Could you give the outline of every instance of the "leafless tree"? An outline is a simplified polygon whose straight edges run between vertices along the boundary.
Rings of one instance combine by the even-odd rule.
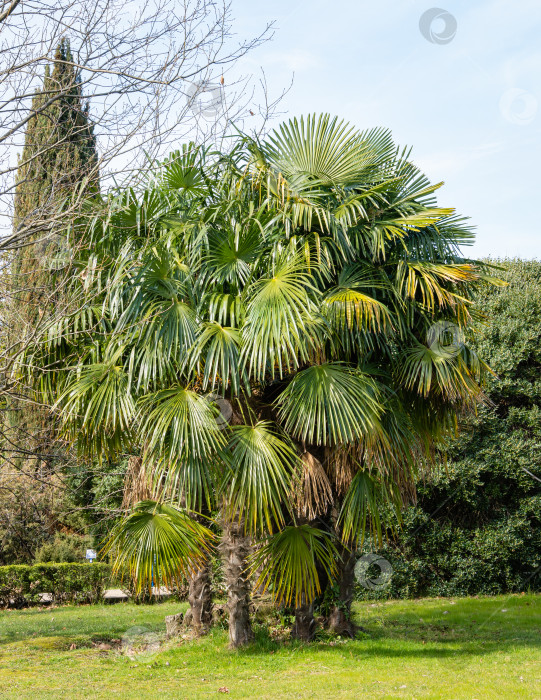
[[[250,51],[271,37],[272,27],[267,25],[258,36],[240,41],[234,37],[231,3],[226,0],[96,0],[68,0],[60,4],[54,0],[0,0],[0,250],[12,249],[25,244],[38,233],[48,233],[53,219],[51,211],[37,212],[13,231],[11,226],[17,157],[24,140],[25,127],[34,114],[30,109],[33,98],[42,85],[44,71],[61,39],[69,38],[75,67],[84,93],[91,105],[91,117],[98,143],[100,180],[103,187],[135,178],[143,167],[187,138],[216,138],[234,123],[241,126],[254,115],[265,117],[269,109],[268,101],[261,109],[257,107],[256,85],[251,76],[238,76],[238,62]],[[42,110],[65,96],[61,89],[48,91]],[[68,215],[78,206],[76,200],[62,210]]]

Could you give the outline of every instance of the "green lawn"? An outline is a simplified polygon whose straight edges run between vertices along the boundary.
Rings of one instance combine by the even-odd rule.
[[[238,653],[227,650],[227,631],[219,629],[203,640],[166,642],[156,652],[153,644],[163,631],[163,617],[186,607],[172,602],[150,607],[127,604],[0,612],[0,698],[200,698],[219,697],[227,689],[231,698],[457,698],[485,700],[489,698],[541,698],[541,596],[522,595],[473,599],[435,599],[357,604],[356,611],[365,630],[354,640],[322,638],[309,646],[274,638],[262,627],[257,629],[256,644]],[[130,657],[126,651],[133,626],[145,627],[150,648],[134,646]]]

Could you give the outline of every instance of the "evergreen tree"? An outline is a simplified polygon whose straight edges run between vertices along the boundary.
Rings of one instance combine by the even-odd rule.
[[[84,103],[80,79],[75,69],[68,39],[62,39],[56,51],[52,71],[46,66],[43,89],[34,96],[31,110],[33,115],[28,123],[23,151],[17,175],[14,221],[16,227],[30,224],[33,217],[42,220],[64,201],[76,185],[87,180],[86,186],[91,190],[97,188],[97,154],[93,128],[88,115],[88,103]]]
[[[73,239],[66,234],[76,217],[72,203],[98,191],[98,159],[93,128],[83,96],[81,81],[75,67],[68,39],[62,39],[56,50],[52,67],[46,66],[43,86],[34,96],[17,174],[14,213],[14,228],[36,228],[36,233],[28,240],[29,244],[16,252],[12,261],[11,296],[11,321],[9,331],[11,342],[24,344],[62,306],[65,284],[71,272],[66,267],[67,255]],[[27,449],[49,454],[54,439],[54,430],[47,412],[37,406],[41,403],[40,397],[32,396],[33,401],[27,401],[26,390],[21,386],[21,393],[26,399],[12,408],[10,422],[17,433],[16,442],[24,442]]]

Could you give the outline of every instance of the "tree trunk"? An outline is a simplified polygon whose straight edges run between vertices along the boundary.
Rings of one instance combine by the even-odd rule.
[[[200,636],[208,633],[212,620],[213,609],[212,594],[210,580],[210,563],[207,561],[202,568],[192,574],[189,583],[189,591],[188,598],[190,607],[185,616],[183,625],[186,627],[192,627],[196,635]]]
[[[309,642],[313,640],[315,633],[316,625],[314,617],[314,604],[313,603],[304,603],[295,609],[295,621],[291,633],[293,638],[299,639],[300,641]]]
[[[225,581],[227,593],[227,603],[229,630],[229,643],[231,648],[237,648],[247,644],[252,641],[254,637],[250,617],[250,581],[247,569],[247,560],[251,551],[250,538],[244,532],[244,522],[229,521],[224,523],[220,549],[223,557]]]
[[[327,623],[329,630],[337,634],[344,635],[355,636],[357,629],[352,620],[351,609],[354,593],[354,569],[356,561],[355,552],[342,547],[341,555],[338,564],[338,579],[339,585],[338,598],[333,607]]]

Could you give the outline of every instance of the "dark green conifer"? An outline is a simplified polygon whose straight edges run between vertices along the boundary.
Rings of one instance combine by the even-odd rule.
[[[67,301],[65,290],[70,277],[69,252],[73,241],[73,224],[77,219],[77,204],[98,191],[98,158],[93,128],[83,96],[81,81],[75,66],[68,39],[62,39],[57,47],[52,67],[46,66],[43,85],[33,99],[17,174],[14,213],[14,228],[31,232],[26,245],[14,253],[12,261],[11,327],[8,332],[13,346],[24,347],[25,339],[35,336]],[[39,455],[52,454],[55,437],[54,424],[39,396],[27,395],[23,387],[20,399],[11,407],[12,425],[17,434],[16,442],[25,444],[25,448]]]
[[[75,187],[82,185],[90,190],[97,189],[97,165],[98,161],[93,126],[88,117],[88,103],[84,103],[80,78],[74,66],[69,41],[63,38],[56,51],[52,71],[47,66],[42,89],[34,97],[31,108],[33,115],[27,126],[25,142],[18,169],[15,201],[14,222],[16,227],[31,226],[36,221],[45,221],[48,214],[53,214],[70,195]]]

